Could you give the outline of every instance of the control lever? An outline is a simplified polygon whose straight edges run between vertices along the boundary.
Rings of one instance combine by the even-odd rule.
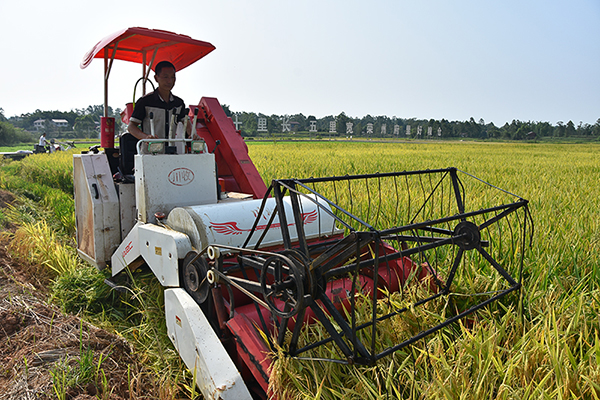
[[[155,137],[155,128],[153,119],[154,115],[153,112],[150,112],[149,114],[150,122],[151,132],[151,136]]]
[[[186,108],[184,114],[185,115],[184,117],[183,128],[184,138],[187,137],[187,127],[189,123],[189,108]]]
[[[174,126],[176,119],[175,113],[174,111],[171,115],[170,120],[169,131],[168,135],[169,141],[169,146],[172,146],[172,144],[171,140],[175,138]]]
[[[212,151],[212,152],[209,153],[214,154],[218,146],[221,143],[220,140],[216,140],[215,143],[215,145]]]
[[[196,132],[197,120],[198,116],[199,108],[195,108],[194,111],[194,116],[192,126],[192,140]]]
[[[221,199],[221,187],[219,183],[218,165],[216,161],[216,156],[215,158],[215,170],[217,186],[217,199]],[[220,140],[216,140],[215,143],[215,145],[211,153],[212,154],[214,154],[217,148],[220,144],[221,143]]]

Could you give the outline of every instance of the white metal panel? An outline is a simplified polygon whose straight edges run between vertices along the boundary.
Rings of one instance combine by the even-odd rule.
[[[75,155],[73,160],[74,166],[74,193],[76,216],[76,234],[79,255],[100,269],[103,269],[121,240],[120,229],[119,201],[106,155],[101,153],[97,154],[88,153]]]
[[[135,224],[137,216],[136,214],[135,189],[135,185],[131,183],[118,183],[118,188],[120,207],[121,231],[121,238],[124,239],[128,234]]]
[[[173,155],[165,154],[149,155],[139,154],[135,156],[135,169],[136,203],[138,214],[138,219],[143,222],[156,223],[155,212],[161,212],[166,215],[175,207],[203,204],[217,203],[216,171],[214,154],[203,153],[205,154],[193,154]]]
[[[188,237],[182,233],[151,224],[137,224],[139,240],[140,253],[154,274],[159,280],[163,286],[174,287],[179,285],[178,260],[184,258],[186,254],[192,250],[192,246]]]
[[[139,238],[139,234],[138,227],[143,223],[137,223],[130,231],[121,244],[113,254],[111,258],[111,268],[112,276],[116,275],[127,267],[133,264],[137,259],[141,257],[141,248]]]
[[[191,373],[196,375],[196,382],[202,393],[206,399],[241,400],[252,399],[250,394],[234,364],[200,308],[184,289],[165,289],[165,310],[168,334],[171,340]]]
[[[167,224],[174,229],[186,233],[190,239],[194,247],[200,251],[210,244],[219,244],[237,247],[242,247],[254,223],[262,202],[261,199],[177,208],[172,210],[167,219]],[[306,238],[311,239],[341,233],[335,226],[335,220],[326,212],[309,199],[301,197],[301,211]],[[247,246],[253,246],[266,228],[268,221],[275,207],[275,202],[274,198],[269,198],[256,231]],[[276,216],[271,226],[260,247],[267,247],[282,244],[279,216]],[[291,240],[297,240],[296,228],[294,224],[291,201],[289,197],[284,197],[284,204]],[[327,203],[321,202],[321,206],[329,210]]]

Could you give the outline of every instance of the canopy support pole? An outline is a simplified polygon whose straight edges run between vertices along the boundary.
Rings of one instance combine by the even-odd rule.
[[[110,72],[108,68],[108,59],[107,52],[104,52],[104,118],[108,117],[108,76]]]

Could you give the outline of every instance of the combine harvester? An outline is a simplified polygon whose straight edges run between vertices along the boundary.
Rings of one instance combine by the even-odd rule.
[[[100,269],[111,267],[113,277],[146,264],[163,286],[168,334],[206,399],[266,398],[273,355],[278,348],[291,358],[369,365],[520,289],[523,258],[531,228],[527,201],[453,168],[334,177],[273,180],[267,188],[249,156],[245,142],[216,99],[204,97],[188,112],[193,128],[203,140],[143,140],[114,148],[114,121],[105,115],[102,121],[102,150],[74,155],[74,180],[78,251],[80,256]],[[80,67],[85,68],[95,58],[104,59],[105,113],[107,109],[107,83],[114,59],[142,63],[144,85],[155,62],[169,59],[179,71],[212,51],[214,46],[180,34],[142,28],[129,28],[102,39],[85,57]],[[381,336],[397,320],[416,318],[420,329],[396,331],[396,343],[383,342]],[[438,303],[444,310],[431,326],[422,326],[417,313]],[[303,335],[303,329],[319,323],[322,336]]]

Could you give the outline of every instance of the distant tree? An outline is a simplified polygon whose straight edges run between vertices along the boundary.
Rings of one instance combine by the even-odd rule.
[[[58,111],[42,111],[38,109],[32,113],[21,114],[19,117],[11,118],[11,123],[16,127],[28,130],[34,130],[34,121],[41,119],[48,121],[45,128],[51,133],[55,131],[60,132],[59,130],[55,130],[49,122],[53,119],[63,119],[67,120],[70,130],[73,125],[78,115],[75,111],[66,112]]]
[[[443,135],[440,137],[447,137],[452,136],[453,130],[453,128],[451,122],[443,118],[440,122],[441,134]]]
[[[6,117],[4,116],[4,112],[3,108],[0,107],[0,122],[4,122],[7,121]]]
[[[254,113],[240,112],[238,116],[238,120],[242,123],[241,127],[241,131],[243,136],[254,136],[257,134],[258,124],[258,116]],[[235,116],[232,116],[232,117],[235,122]]]
[[[5,146],[9,146],[14,145],[20,143],[25,143],[33,141],[33,136],[28,132],[20,128],[15,128],[10,122],[2,120],[4,121],[0,121],[0,145]]]
[[[490,124],[490,125],[487,130],[488,137],[491,138],[500,138],[502,134],[501,130],[494,125],[495,124]]]
[[[272,134],[280,134],[282,130],[281,121],[281,116],[273,114],[272,115],[267,117],[267,128],[269,133]]]
[[[577,125],[576,134],[580,136],[591,136],[592,134],[593,126],[589,124],[585,123],[585,125],[581,120],[578,126]]]
[[[565,131],[565,135],[568,136],[575,136],[576,134],[575,126],[573,122],[570,120],[569,120],[566,126]]]
[[[96,122],[97,121],[101,120],[99,119],[104,116],[104,106],[102,105],[89,105],[83,114],[88,114],[94,117],[95,117]],[[113,114],[112,109],[109,105],[107,115],[110,116]]]
[[[478,133],[478,137],[483,138],[487,138],[488,136],[487,131],[488,129],[483,118],[480,118],[477,124],[478,124],[478,128],[479,132]]]
[[[500,138],[510,138],[510,125],[507,123],[505,123],[500,129]]]
[[[520,140],[522,140],[526,138],[530,130],[528,129],[527,125],[523,125],[519,126],[513,136],[513,139]]]
[[[78,137],[91,137],[95,133],[96,123],[92,115],[90,114],[84,114],[78,116],[75,121],[74,130]]]
[[[548,136],[552,136],[553,128],[551,124],[547,122],[540,122],[536,124],[536,129],[533,131],[535,132],[537,136],[541,137]]]
[[[594,125],[592,129],[592,134],[597,137],[600,137],[600,118],[599,118]]]
[[[317,120],[317,130],[320,132],[324,132],[328,133],[330,129],[330,123],[331,121],[335,121],[335,117],[332,115],[328,115],[330,116],[327,116]]]
[[[308,120],[306,116],[305,116],[301,113],[297,114],[295,114],[289,117],[291,122],[296,122],[299,124],[298,129],[298,131],[305,132],[303,131],[308,131],[309,126],[308,125]]]
[[[336,118],[336,132],[341,136],[345,136],[347,127],[347,123],[353,121],[344,113],[346,112],[341,112]]]
[[[372,137],[393,136],[395,124],[399,126],[399,137],[406,138],[406,125],[411,127],[408,137],[428,139],[428,127],[432,128],[432,137],[437,138],[439,128],[442,137],[500,138],[518,140],[526,139],[531,131],[538,137],[557,136],[562,137],[575,135],[600,137],[600,118],[592,125],[581,122],[576,128],[571,120],[566,125],[560,120],[555,127],[548,122],[526,122],[514,120],[498,128],[492,123],[486,124],[483,118],[476,120],[472,117],[465,121],[455,121],[411,118],[403,119],[394,117],[365,115],[359,118],[349,116],[342,112],[337,116],[329,115],[318,119],[313,115],[306,116],[301,113],[289,115],[289,122],[298,122],[298,131],[307,132],[310,127],[309,121],[316,120],[317,132],[329,133],[331,121],[336,121],[336,131],[338,136],[346,136],[348,122],[353,123],[353,136],[366,136],[368,124],[373,124]],[[17,127],[31,128],[35,119],[63,118],[74,124],[74,130],[69,132],[53,133],[50,125],[49,132],[53,136],[62,135],[82,135],[83,131],[90,131],[92,120],[97,127],[103,112],[103,105],[93,105],[86,108],[64,113],[56,111],[43,111],[37,110],[33,113],[23,114],[19,117],[11,117],[8,121]],[[273,114],[269,116],[261,113],[249,112],[236,112],[241,125],[241,131],[243,136],[253,136],[257,134],[258,118],[266,118],[269,135],[282,135],[282,116]],[[222,104],[225,114],[234,120],[234,113],[227,104]],[[109,107],[109,115],[119,120],[120,109],[113,110]],[[0,107],[0,121],[7,119]],[[421,136],[417,136],[419,126],[421,126]],[[385,123],[386,129],[382,136],[382,127]]]
[[[225,113],[228,117],[231,117],[232,115],[232,113],[229,106],[226,104],[222,104],[222,107]]]
[[[554,130],[554,136],[559,137],[564,137],[566,134],[566,128],[563,122],[564,121],[559,121],[558,120],[557,125]]]

